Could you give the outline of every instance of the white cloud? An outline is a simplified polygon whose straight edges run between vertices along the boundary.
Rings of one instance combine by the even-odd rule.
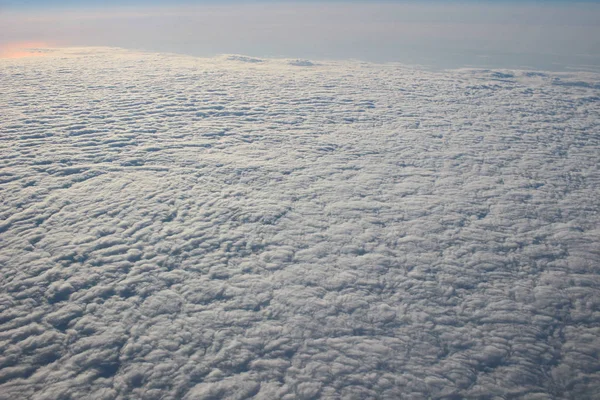
[[[597,75],[465,70],[432,73],[400,66],[345,62],[303,62],[230,56],[208,59],[128,52],[115,49],[65,49],[35,59],[2,60],[2,184],[0,260],[0,394],[12,398],[248,398],[474,398],[490,395],[535,398],[591,398],[598,389],[598,243],[600,239],[597,178],[598,138]]]

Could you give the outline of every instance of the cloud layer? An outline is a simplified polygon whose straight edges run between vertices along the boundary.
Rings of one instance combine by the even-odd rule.
[[[305,60],[267,60],[238,56],[203,59],[105,49],[71,49],[52,52],[43,58],[3,60],[0,84],[1,130],[0,277],[0,398],[189,399],[317,399],[593,398],[600,388],[599,170],[598,75],[469,70],[432,73],[406,67],[353,62],[315,63]]]

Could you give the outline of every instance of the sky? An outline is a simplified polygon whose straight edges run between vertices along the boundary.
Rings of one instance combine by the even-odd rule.
[[[375,2],[347,1],[318,2],[244,1],[218,2],[206,1],[177,3],[161,1],[78,2],[70,1],[1,1],[0,6],[0,44],[4,49],[31,43],[44,43],[50,46],[111,46],[132,49],[206,56],[233,53],[261,57],[292,57],[316,59],[356,59],[375,62],[396,62],[442,68],[477,66],[558,70],[582,69],[595,70],[600,68],[600,5],[596,2],[532,2],[518,3],[499,1],[473,2]]]

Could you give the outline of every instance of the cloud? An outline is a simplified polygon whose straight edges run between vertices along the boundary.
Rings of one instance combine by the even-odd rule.
[[[206,59],[111,49],[72,48],[49,52],[46,58],[2,59],[2,201],[0,207],[0,393],[8,398],[224,398],[476,398],[488,396],[536,398],[592,398],[598,389],[598,242],[600,238],[597,200],[598,118],[597,74],[465,69],[433,73],[393,64],[380,65],[357,62],[311,62],[231,56]]]

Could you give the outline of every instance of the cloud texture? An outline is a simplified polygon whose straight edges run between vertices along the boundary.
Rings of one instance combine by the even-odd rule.
[[[0,61],[0,155],[0,398],[57,399],[319,399],[593,398],[600,389],[600,260],[598,75],[469,70],[432,73],[400,66],[348,62],[314,63],[307,60],[264,60],[234,55],[208,59],[127,52],[115,49],[71,49],[52,52],[41,58]]]

